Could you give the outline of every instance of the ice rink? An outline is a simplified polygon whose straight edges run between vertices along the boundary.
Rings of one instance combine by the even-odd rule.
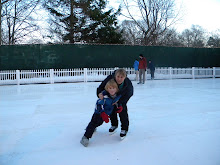
[[[84,133],[86,127],[89,122],[94,111],[95,103],[97,99],[96,94],[96,89],[101,82],[75,83],[49,84],[21,85],[0,86],[0,165],[98,165],[102,164],[109,165],[214,165],[220,165],[220,79],[180,79],[176,80],[149,80],[143,85],[139,85],[133,80],[134,90],[134,95],[130,100],[128,104],[128,110],[130,121],[130,128],[127,137],[121,142],[119,135],[120,129],[113,135],[108,134],[110,123],[105,123],[97,129],[97,131],[92,138],[88,147],[82,146],[79,142]]]

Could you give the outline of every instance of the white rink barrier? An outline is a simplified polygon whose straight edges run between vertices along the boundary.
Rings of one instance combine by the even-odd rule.
[[[29,70],[18,70],[0,71],[0,85],[7,85],[11,84],[15,85],[26,84],[47,83],[51,83],[51,84],[55,83],[68,82],[88,82],[101,81],[105,79],[107,75],[112,74],[117,68],[86,68],[64,69],[51,69]],[[162,68],[155,68],[155,79],[182,79],[189,78],[187,79],[206,78],[216,78],[220,77],[220,67],[206,68],[198,68],[194,67],[190,68],[179,68],[166,67]],[[132,68],[124,68],[127,72],[128,77],[133,81],[135,78],[135,70]],[[151,79],[149,68],[146,73],[146,79]]]

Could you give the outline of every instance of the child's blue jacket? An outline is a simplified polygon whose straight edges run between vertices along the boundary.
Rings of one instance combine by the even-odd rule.
[[[111,98],[111,97],[106,91],[102,92],[104,97],[104,99],[103,100],[99,99],[97,100],[96,104],[95,113],[98,114],[102,114],[100,113],[104,112],[108,115],[112,115],[111,114],[114,108],[114,105],[111,104],[118,102],[117,101],[120,99],[121,95],[114,97],[116,98]]]
[[[138,70],[139,63],[136,59],[133,66],[135,70]]]

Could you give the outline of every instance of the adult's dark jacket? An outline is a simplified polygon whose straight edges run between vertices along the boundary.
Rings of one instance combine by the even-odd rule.
[[[121,95],[121,97],[118,102],[119,104],[126,105],[128,101],[133,94],[133,86],[129,78],[126,77],[124,81],[123,87],[117,94],[117,95]],[[115,79],[115,71],[112,75],[106,76],[108,77],[104,80],[102,82],[98,88],[97,89],[97,95],[103,91],[106,84],[110,79]]]

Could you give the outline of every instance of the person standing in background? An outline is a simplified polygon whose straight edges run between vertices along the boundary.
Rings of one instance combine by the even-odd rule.
[[[138,81],[138,77],[139,73],[138,69],[139,63],[137,59],[135,59],[133,66],[134,67],[136,76],[135,81]]]
[[[155,69],[153,62],[150,60],[149,59],[149,64],[148,68],[150,69],[151,77],[152,81],[154,79],[154,75]]]
[[[139,62],[138,70],[139,68],[139,80],[138,84],[142,84],[143,83],[144,85],[145,81],[145,74],[147,66],[147,61],[145,57],[141,54],[139,56],[140,59]],[[143,76],[143,80],[142,78]]]

